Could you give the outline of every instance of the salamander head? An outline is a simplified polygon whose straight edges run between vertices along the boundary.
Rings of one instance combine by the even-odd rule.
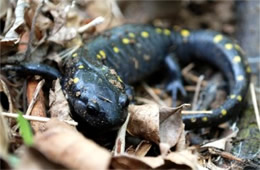
[[[75,116],[80,118],[87,126],[95,129],[101,131],[105,130],[106,131],[119,129],[118,128],[122,125],[126,118],[127,114],[127,107],[129,103],[127,95],[125,93],[125,88],[123,83],[115,71],[105,66],[91,68],[84,64],[84,69],[75,69],[75,71],[71,71],[68,76],[72,78],[66,78],[64,84],[64,88],[69,102],[73,110],[72,114],[76,114]],[[75,66],[78,68],[80,66]]]

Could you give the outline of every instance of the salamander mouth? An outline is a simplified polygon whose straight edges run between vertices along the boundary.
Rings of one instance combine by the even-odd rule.
[[[85,126],[98,131],[114,131],[119,129],[125,121],[127,116],[127,110],[125,109],[123,109],[120,113],[116,114],[110,114],[102,112],[96,113],[96,115],[87,114],[86,112],[82,113],[78,113],[74,112],[73,117],[76,121],[81,122],[82,125],[87,125]],[[113,115],[114,116],[109,116],[109,115]]]

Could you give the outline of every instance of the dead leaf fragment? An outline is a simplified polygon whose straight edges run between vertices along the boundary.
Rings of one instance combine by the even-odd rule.
[[[65,169],[65,167],[58,164],[56,164],[47,159],[43,154],[39,152],[36,148],[31,147],[29,148],[25,148],[20,156],[21,156],[21,160],[20,160],[19,164],[16,169],[19,170],[23,170],[25,169],[30,170],[34,170],[51,169]]]
[[[129,111],[131,115],[128,126],[128,132],[134,136],[141,137],[149,141],[151,141],[157,144],[160,144],[161,152],[164,154],[166,154],[168,150],[172,147],[176,145],[179,140],[181,135],[184,131],[184,125],[182,119],[181,113],[182,109],[185,105],[180,106],[176,108],[167,107],[162,105],[161,107],[156,104],[146,104],[141,106],[131,105],[129,107]]]
[[[158,144],[159,144],[160,139],[159,138],[159,109],[158,105],[154,104],[145,104],[147,105],[142,105],[138,106],[134,105],[130,105],[128,109],[129,113],[131,114],[130,119],[128,125],[128,132],[134,136],[137,136],[142,137],[147,140],[152,141]]]
[[[136,157],[128,155],[119,155],[121,156],[116,156],[112,158],[111,164],[111,168],[118,169],[151,169],[152,167],[147,164],[143,161],[139,159]]]
[[[54,162],[62,165],[70,169],[107,169],[109,165],[111,158],[111,154],[105,149],[99,146],[91,140],[87,139],[78,132],[69,126],[64,123],[59,121],[56,119],[51,119],[46,125],[46,132],[36,134],[34,141],[35,141],[34,146],[36,148],[45,156],[50,160]]]
[[[183,165],[185,165],[189,167],[194,170],[197,169],[198,169],[198,165],[199,165],[197,160],[198,160],[197,156],[194,154],[193,154],[188,150],[182,150],[184,151],[176,152],[172,152],[165,157],[165,161],[166,160],[170,161],[176,164]]]
[[[5,103],[8,103],[8,112],[13,112],[14,110],[14,108],[11,96],[8,88],[5,82],[3,81],[5,80],[0,79],[0,93],[3,93],[0,95],[6,95],[8,102]],[[0,102],[0,111],[4,111],[3,107],[1,101]]]
[[[184,131],[184,125],[182,121],[182,117],[181,113],[182,109],[184,106],[182,105],[176,108],[173,108],[165,106],[161,106],[160,109],[160,146],[161,152],[162,154],[166,154],[168,150],[172,147],[176,145],[176,144],[179,140],[181,135]]]
[[[62,88],[60,84],[60,80],[58,79],[57,79],[54,84],[54,90],[50,90],[49,101],[49,105],[50,109],[49,110],[51,117],[54,117],[59,119],[60,120],[72,120],[72,118],[70,116],[70,110],[68,102],[65,97],[63,93]]]

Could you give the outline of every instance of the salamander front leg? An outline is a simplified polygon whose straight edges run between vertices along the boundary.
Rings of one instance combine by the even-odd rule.
[[[183,96],[186,96],[187,94],[184,88],[181,78],[181,72],[180,68],[176,59],[175,59],[173,54],[169,54],[165,59],[165,63],[169,71],[170,75],[170,80],[167,85],[166,88],[167,91],[171,93],[173,101],[172,104],[173,107],[177,106],[176,105],[178,91],[180,91]]]

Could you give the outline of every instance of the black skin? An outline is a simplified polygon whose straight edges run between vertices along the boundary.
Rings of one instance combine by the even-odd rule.
[[[167,86],[167,90],[171,92],[175,101],[178,90],[184,95],[186,94],[181,81],[180,69],[175,59],[188,63],[194,60],[203,60],[217,67],[226,77],[229,82],[229,96],[224,103],[218,108],[214,109],[212,114],[193,114],[183,115],[183,119],[186,129],[191,129],[216,125],[226,121],[239,113],[246,94],[248,89],[250,71],[239,46],[225,36],[213,31],[205,31],[171,30],[144,25],[136,25],[133,24],[116,27],[101,34],[92,39],[77,51],[69,58],[64,62],[64,75],[60,75],[55,69],[45,68],[45,65],[38,66],[31,64],[22,68],[25,70],[33,72],[37,70],[44,75],[51,75],[51,77],[60,77],[62,80],[63,90],[67,97],[72,109],[72,116],[79,122],[80,126],[90,127],[99,131],[117,130],[125,120],[127,115],[127,108],[129,101],[127,96],[131,95],[127,84],[131,84],[142,79],[157,69],[161,63],[165,63],[172,78]]]

